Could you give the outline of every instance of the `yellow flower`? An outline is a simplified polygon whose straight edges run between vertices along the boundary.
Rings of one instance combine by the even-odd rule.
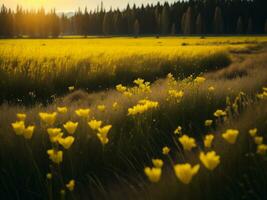
[[[58,143],[59,140],[63,137],[63,133],[59,133],[59,134],[53,137],[50,137],[50,141],[53,143]]]
[[[210,86],[209,88],[208,86],[208,91],[210,91],[210,92],[215,90],[216,89],[212,86]]]
[[[51,173],[47,173],[46,176],[47,179],[50,180],[52,179],[52,174]]]
[[[153,162],[154,167],[158,168],[162,168],[163,164],[164,164],[162,160],[160,159],[152,159],[152,164]]]
[[[108,133],[112,127],[112,125],[107,125],[101,128],[98,128],[98,131],[101,135],[106,136],[107,136]]]
[[[211,120],[205,120],[205,126],[208,127],[212,125],[213,121]]]
[[[102,125],[102,121],[92,120],[89,122],[88,123],[89,127],[94,130],[98,130],[101,126]]]
[[[10,125],[12,125],[14,132],[15,130],[16,135],[23,135],[24,129],[25,129],[25,125],[24,121],[19,121],[15,122]]]
[[[118,103],[116,102],[115,101],[112,105],[113,110],[117,110],[118,108]]]
[[[162,152],[164,155],[168,155],[170,151],[170,148],[166,146],[162,148]]]
[[[60,128],[49,128],[48,127],[47,132],[50,137],[54,137],[58,135],[62,132],[62,129]]]
[[[104,112],[106,110],[106,106],[104,105],[98,105],[97,108],[99,111]]]
[[[262,90],[266,92],[267,92],[267,87],[263,87]]]
[[[68,136],[64,138],[59,138],[58,143],[59,141],[59,144],[63,146],[65,149],[69,149],[73,143],[75,139],[74,138],[73,136]]]
[[[67,122],[63,125],[63,126],[69,134],[74,134],[77,128],[78,124],[78,122],[75,122],[69,121]]]
[[[132,97],[133,94],[131,92],[127,91],[126,91],[122,93],[124,94],[123,95],[129,98]]]
[[[162,171],[161,168],[159,168],[151,167],[153,168],[145,167],[144,171],[149,180],[154,183],[158,182],[160,179]]]
[[[16,115],[19,121],[24,121],[26,119],[27,115],[23,113],[17,113],[17,115]]]
[[[198,78],[197,76],[194,80],[194,83],[200,84],[204,82],[205,82],[206,78],[198,76]]]
[[[217,109],[215,113],[214,111],[214,116],[217,117],[221,117],[226,116],[226,112],[222,110],[218,109],[218,111]]]
[[[204,154],[205,153],[201,152],[199,158],[205,167],[210,170],[213,170],[219,165],[220,161],[220,156],[215,154],[217,153],[215,151],[211,151]]]
[[[182,132],[182,128],[183,127],[179,126],[174,130],[174,134],[180,134],[178,135],[182,134],[181,130]]]
[[[35,128],[35,126],[28,126],[28,127],[24,129],[23,135],[25,139],[31,139]]]
[[[77,116],[82,117],[87,118],[89,116],[90,110],[91,109],[78,109],[75,111],[76,115],[79,115]]]
[[[255,144],[259,145],[263,143],[263,137],[259,136],[255,136],[254,138]]]
[[[57,151],[53,149],[49,149],[48,151],[47,149],[47,154],[49,155],[49,159],[53,162],[57,164],[60,164],[62,162],[63,158],[63,152],[61,151]]]
[[[179,139],[178,139],[182,145],[184,150],[188,150],[189,151],[194,147],[196,147],[196,144],[195,139],[190,137],[186,135],[181,136]]]
[[[46,113],[40,112],[39,115],[42,121],[47,125],[52,126],[55,122],[57,115],[57,113],[56,112],[50,113]]]
[[[126,91],[127,88],[124,86],[121,85],[123,84],[120,84],[116,86],[116,89],[117,91],[122,93]]]
[[[183,91],[179,91],[175,90],[171,89],[173,90],[169,90],[168,93],[171,97],[180,99],[184,96],[184,92]]]
[[[73,86],[69,86],[68,89],[70,91],[72,91],[76,88]]]
[[[104,145],[108,143],[109,141],[110,140],[106,137],[108,136],[104,136],[99,133],[97,133],[97,136],[102,144]]]
[[[137,105],[133,106],[132,108],[128,108],[128,115],[134,115],[141,114],[151,109],[156,108],[157,108],[159,104],[157,103],[159,102],[153,101],[148,100],[146,99],[142,99],[144,100],[140,100]]]
[[[73,191],[75,186],[75,180],[71,179],[73,180],[68,181],[70,182],[66,184],[66,188],[67,187],[69,191]]]
[[[107,144],[109,142],[109,138],[108,140],[107,135],[110,130],[112,126],[113,125],[107,125],[101,128],[98,128],[98,132],[97,135],[100,141],[103,145]]]
[[[265,154],[267,150],[267,145],[263,144],[261,144],[257,146],[257,154],[264,155],[265,155]]]
[[[233,144],[236,142],[237,137],[239,133],[239,131],[235,129],[230,129],[226,130],[226,132],[222,134],[222,136],[228,143]]]
[[[251,129],[250,128],[249,133],[251,137],[255,137],[257,134],[257,128],[253,128],[255,129]]]
[[[57,107],[57,111],[62,114],[68,113],[66,112],[68,111],[67,107]]]
[[[212,142],[214,139],[214,135],[210,134],[208,135],[206,135],[204,141],[204,145],[206,148],[210,148],[212,144]]]
[[[187,164],[178,164],[174,166],[174,170],[176,175],[179,180],[185,184],[189,184],[191,181],[194,175],[196,175],[198,172],[200,167],[199,164],[196,165],[192,167],[189,163],[185,163]]]
[[[142,85],[144,83],[144,79],[141,79],[139,78],[133,81],[136,85]]]

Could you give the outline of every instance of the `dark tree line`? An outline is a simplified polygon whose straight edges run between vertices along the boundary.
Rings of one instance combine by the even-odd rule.
[[[105,10],[102,3],[101,8],[93,11],[86,8],[82,10],[78,9],[71,18],[63,14],[59,17],[54,10],[46,13],[44,9],[34,10],[24,10],[19,5],[15,11],[2,6],[0,12],[0,37],[18,37],[22,36],[37,37],[57,37],[61,35],[133,35],[137,37],[139,34],[146,35],[157,34],[155,35],[194,34],[260,34],[267,33],[267,0],[191,0],[187,1],[181,1],[171,4],[167,3],[154,5],[149,4],[138,7],[134,4],[131,8],[128,4],[125,10],[113,9]]]

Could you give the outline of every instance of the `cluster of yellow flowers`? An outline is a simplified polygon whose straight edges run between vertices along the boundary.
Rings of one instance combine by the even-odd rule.
[[[263,99],[267,97],[267,87],[263,87],[262,89],[262,93],[260,93],[256,95],[259,99]]]
[[[267,145],[265,144],[263,144],[263,138],[262,136],[258,136],[257,133],[258,132],[257,128],[253,128],[255,129],[250,129],[249,132],[250,136],[254,139],[254,141],[257,146],[257,153],[261,155],[265,155],[267,150]]]
[[[20,120],[22,121],[17,121],[13,123],[12,124],[13,130],[15,131],[16,135],[20,135],[24,136],[25,139],[30,139],[32,138],[35,127],[35,126],[31,125],[33,126],[27,126],[26,128],[25,123],[25,121]],[[22,114],[18,114],[18,118],[20,119],[24,119],[26,118],[26,114],[24,118],[24,114],[22,117]]]
[[[163,161],[160,159],[152,159],[153,167],[145,167],[144,171],[148,178],[151,182],[158,182],[160,179],[162,173]]]
[[[132,108],[128,108],[128,115],[134,115],[141,114],[151,109],[156,108],[159,106],[159,103],[155,101],[152,101],[145,99],[141,100],[140,100],[137,105],[133,106]]]
[[[197,76],[194,80],[194,83],[199,84],[201,84],[205,82],[206,78],[198,76],[198,78]]]
[[[109,141],[108,137],[107,136],[109,132],[112,127],[112,125],[106,125],[102,127],[101,128],[102,122],[103,121],[99,121],[94,119],[95,120],[92,120],[88,122],[88,126],[93,130],[97,131],[97,136],[102,144],[104,145],[108,143]]]
[[[179,91],[172,89],[167,91],[169,92],[168,93],[171,99],[174,99],[179,102],[184,95],[184,92],[180,90],[181,91]],[[169,100],[168,98],[167,100]]]

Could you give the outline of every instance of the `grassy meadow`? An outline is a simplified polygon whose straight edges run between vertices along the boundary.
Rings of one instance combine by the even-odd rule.
[[[160,199],[265,199],[267,195],[267,144],[266,132],[267,128],[267,37],[213,37],[119,38],[81,38],[0,40],[0,199],[121,199],[136,199],[141,200]]]

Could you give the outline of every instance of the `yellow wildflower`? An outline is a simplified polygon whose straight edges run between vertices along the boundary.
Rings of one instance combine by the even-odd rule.
[[[47,154],[49,155],[49,159],[53,162],[57,164],[60,164],[62,162],[63,158],[63,152],[61,151],[57,151],[53,149],[49,149],[48,151],[47,149]]]
[[[59,134],[53,137],[50,137],[50,141],[53,143],[58,143],[59,140],[63,137],[63,133],[59,133]]]
[[[267,150],[267,145],[265,144],[261,144],[257,146],[257,154],[264,155],[265,155],[265,154]]]
[[[40,112],[39,115],[42,121],[47,125],[52,126],[55,122],[57,115],[57,113],[56,112],[50,113],[46,113]]]
[[[46,176],[47,179],[50,180],[52,179],[52,174],[51,173],[47,173]]]
[[[75,111],[76,115],[79,115],[77,116],[82,117],[87,118],[89,116],[90,110],[91,109],[78,109]]]
[[[122,93],[124,94],[123,95],[129,98],[132,97],[133,94],[131,92],[127,91],[126,91]]]
[[[107,144],[109,142],[109,138],[108,140],[107,135],[110,130],[112,126],[113,125],[107,125],[101,128],[98,128],[98,132],[97,135],[100,141],[103,145]]]
[[[113,110],[117,110],[118,108],[118,103],[116,102],[115,101],[112,105]]]
[[[239,133],[239,131],[235,129],[230,129],[226,130],[226,132],[222,134],[222,136],[228,143],[233,144],[236,142],[237,137]]]
[[[142,85],[144,83],[144,79],[141,79],[139,78],[133,81],[133,82],[138,85]]]
[[[14,132],[15,130],[16,135],[23,135],[24,129],[25,129],[25,125],[24,121],[19,121],[15,122],[10,125],[12,125]]]
[[[191,181],[194,175],[196,175],[198,172],[200,167],[199,164],[196,165],[192,167],[189,163],[185,163],[187,164],[178,164],[174,166],[174,170],[176,175],[179,180],[185,184],[189,184]]]
[[[121,85],[123,84],[120,84],[116,86],[116,89],[117,91],[122,93],[126,91],[127,88],[124,86]]]
[[[217,153],[215,151],[211,151],[204,154],[205,153],[201,152],[199,158],[205,167],[210,170],[213,170],[219,165],[220,161],[220,156],[215,154]]]
[[[97,108],[99,111],[104,112],[106,110],[106,106],[104,105],[98,105]]]
[[[212,86],[210,86],[209,88],[208,86],[208,91],[210,91],[210,92],[215,90],[216,89]]]
[[[159,104],[157,103],[159,102],[153,101],[149,101],[151,100],[142,99],[144,100],[140,100],[137,105],[133,106],[132,108],[128,108],[128,115],[134,115],[141,114],[151,109],[156,108],[157,108]]]
[[[189,152],[192,148],[196,147],[196,144],[195,139],[190,137],[186,135],[181,136],[179,139],[178,139],[182,145],[184,150],[188,150]]]
[[[75,122],[69,121],[67,122],[63,125],[63,126],[69,134],[74,134],[77,128],[78,124],[78,122]]]
[[[99,133],[97,133],[97,136],[102,144],[104,145],[108,143],[109,141],[110,140],[106,137],[108,136],[104,136]]]
[[[59,141],[59,144],[63,146],[65,149],[69,149],[73,143],[75,139],[74,138],[73,136],[68,136],[64,138],[59,138],[58,143]]]
[[[35,126],[28,126],[28,127],[24,129],[23,134],[24,138],[27,139],[31,139],[35,128]]]
[[[73,86],[69,86],[68,89],[70,91],[72,91],[76,88]]]
[[[57,107],[57,111],[62,114],[68,113],[66,112],[68,111],[67,107]]]
[[[162,148],[162,152],[164,155],[168,155],[170,151],[170,148],[166,146]]]
[[[182,134],[182,128],[183,127],[179,126],[174,130],[174,134],[178,134],[178,135]]]
[[[66,184],[66,188],[67,187],[69,191],[73,191],[75,186],[75,180],[71,179],[73,180],[68,181],[70,182]]]
[[[200,84],[204,82],[205,82],[206,78],[198,76],[198,78],[197,76],[194,80],[194,83]]]
[[[259,145],[263,143],[263,137],[259,136],[255,136],[254,139],[255,144]]]
[[[160,159],[152,159],[152,164],[153,162],[154,167],[158,168],[162,168],[163,164],[164,164],[162,160]]]
[[[60,128],[49,128],[48,127],[47,132],[50,137],[54,137],[61,133],[62,131],[62,129]]]
[[[205,120],[205,123],[204,123],[206,127],[208,127],[212,125],[213,121],[214,120]]]
[[[253,128],[255,129],[251,129],[250,128],[249,133],[251,137],[255,137],[257,134],[257,128]]]
[[[215,113],[214,111],[214,116],[217,117],[221,117],[226,116],[226,112],[222,110],[218,109],[218,111],[217,109]]]
[[[161,168],[159,168],[151,167],[153,168],[145,167],[144,171],[149,180],[154,183],[158,182],[160,179],[162,171]]]
[[[17,115],[16,115],[19,121],[24,121],[26,119],[27,115],[24,113],[17,113]]]
[[[173,90],[169,90],[168,93],[171,97],[180,99],[181,98],[184,96],[184,92],[182,91]]]
[[[214,135],[210,134],[208,135],[206,135],[204,141],[204,145],[206,148],[210,148],[212,146],[212,142],[214,139]]]
[[[102,121],[92,120],[89,122],[88,123],[89,127],[94,130],[98,130],[101,126],[102,125]]]

